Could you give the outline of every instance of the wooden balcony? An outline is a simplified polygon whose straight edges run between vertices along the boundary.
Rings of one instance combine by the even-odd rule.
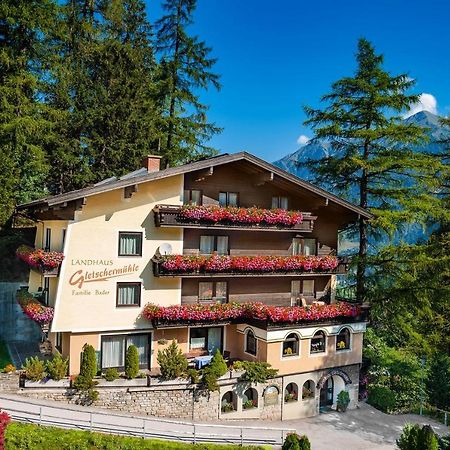
[[[253,224],[241,223],[215,223],[197,220],[191,220],[187,219],[181,215],[182,206],[170,205],[157,205],[154,209],[155,226],[160,227],[172,227],[195,228],[205,228],[223,230],[235,229],[245,231],[270,231],[293,232],[300,232],[307,233],[313,231],[314,223],[317,217],[307,212],[302,212],[303,218],[302,222],[292,226],[284,225]]]

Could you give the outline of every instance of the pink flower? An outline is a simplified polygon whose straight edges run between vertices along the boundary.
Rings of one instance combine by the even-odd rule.
[[[26,263],[30,266],[38,269],[44,271],[50,271],[58,267],[62,262],[64,258],[63,253],[53,251],[47,252],[42,249],[34,249],[30,247],[25,245],[21,245],[16,252],[17,257]]]

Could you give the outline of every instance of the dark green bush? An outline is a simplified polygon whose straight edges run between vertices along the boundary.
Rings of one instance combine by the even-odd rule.
[[[413,425],[408,424],[404,428],[402,434],[397,441],[397,445],[400,450],[439,450],[439,441],[437,436],[429,425],[425,425],[421,428],[418,424]]]
[[[172,340],[172,342],[166,349],[158,351],[157,360],[160,367],[161,374],[162,378],[168,380],[175,379],[182,376],[185,372],[187,368],[188,363],[186,357],[182,353],[181,349],[179,349],[176,342]]]
[[[92,345],[86,344],[83,347],[81,358],[80,373],[84,378],[94,378],[97,374],[97,362],[95,350]]]
[[[257,361],[242,361],[238,367],[246,371],[244,373],[240,378],[240,380],[252,383],[264,383],[268,380],[273,378],[277,376],[278,371],[277,369],[273,369],[269,363]]]
[[[119,378],[119,373],[117,369],[115,368],[108,368],[103,375],[106,381],[113,381]]]
[[[256,447],[232,445],[197,444],[197,445],[159,440],[134,438],[135,437],[127,437],[97,433],[91,433],[87,431],[69,430],[28,424],[12,423],[6,428],[6,443],[5,450],[29,449],[34,450],[139,450],[263,450],[263,447]]]
[[[392,390],[387,387],[383,386],[371,386],[368,390],[368,403],[380,410],[386,413],[392,412],[394,410],[396,402],[395,394]]]
[[[137,347],[131,344],[126,351],[125,366],[125,374],[128,379],[136,378],[139,372],[139,356]]]
[[[337,407],[339,411],[345,412],[347,409],[350,402],[350,397],[348,392],[344,390],[343,390],[338,393],[337,400]]]
[[[34,357],[26,358],[25,363],[23,367],[27,379],[33,381],[41,381],[45,376],[45,361],[41,360],[36,356]]]
[[[60,380],[67,375],[68,367],[68,358],[63,358],[58,352],[53,358],[53,359],[46,362],[46,368],[48,376],[54,380]]]
[[[197,370],[193,368],[189,368],[186,373],[188,379],[191,384],[198,384],[200,381],[200,372]]]
[[[212,373],[218,377],[220,377],[224,375],[228,370],[227,365],[220,351],[217,349],[211,361],[211,363],[205,368],[211,373]]]
[[[284,443],[283,442],[282,450],[311,450],[311,446],[309,440],[306,435],[299,436],[299,435],[295,433],[291,433],[287,435],[287,436]]]

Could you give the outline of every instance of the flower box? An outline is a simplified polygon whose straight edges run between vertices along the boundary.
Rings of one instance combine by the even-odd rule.
[[[155,327],[162,323],[187,324],[194,322],[199,324],[212,322],[216,323],[224,320],[236,323],[244,323],[255,320],[266,324],[295,324],[356,317],[360,314],[359,307],[343,302],[329,305],[311,305],[303,307],[297,306],[284,307],[278,306],[269,306],[262,303],[237,303],[215,304],[199,304],[177,305],[166,307],[159,306],[152,304],[147,304],[144,308],[142,315],[145,319],[152,321]]]
[[[45,251],[42,249],[34,249],[31,247],[25,245],[21,245],[16,252],[17,257],[26,263],[32,268],[38,270],[46,276],[57,276],[59,268],[64,258],[63,252]]]
[[[154,260],[155,265],[154,270],[155,276],[169,276],[189,274],[253,274],[257,275],[268,274],[311,273],[334,273],[339,264],[338,258],[334,256],[305,256],[301,255],[285,256],[238,256],[218,255],[214,254],[209,256],[173,255],[162,256]]]
[[[40,296],[35,296],[26,290],[22,289],[17,291],[16,299],[23,311],[30,319],[36,322],[42,326],[44,326],[52,321],[54,314],[54,308],[44,305],[39,301]]]

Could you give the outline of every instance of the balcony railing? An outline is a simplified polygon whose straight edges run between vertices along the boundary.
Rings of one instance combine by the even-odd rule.
[[[158,205],[154,208],[155,224],[158,227],[210,228],[219,229],[231,229],[248,230],[271,231],[294,231],[311,232],[314,226],[314,222],[318,217],[305,212],[281,210],[271,210],[255,208],[222,207],[213,205],[209,206],[188,206]]]
[[[144,308],[143,317],[151,322],[155,328],[160,327],[187,325],[227,324],[252,323],[261,328],[295,326],[307,325],[313,323],[347,323],[367,321],[368,317],[368,308],[351,304],[344,302],[322,305],[314,304],[306,307],[294,306],[285,307],[279,306],[269,306],[262,303],[242,303],[179,305],[164,307],[148,303]]]
[[[40,272],[45,276],[58,276],[60,266],[64,258],[63,253],[54,251],[46,251],[42,249],[34,249],[31,247],[25,245],[21,245],[16,252],[17,257],[29,265],[31,268]]]
[[[229,256],[214,255],[207,256],[171,255],[152,258],[154,275],[158,277],[233,277],[288,276],[306,276],[317,275],[346,274],[349,262],[347,258],[338,258],[334,256]]]

